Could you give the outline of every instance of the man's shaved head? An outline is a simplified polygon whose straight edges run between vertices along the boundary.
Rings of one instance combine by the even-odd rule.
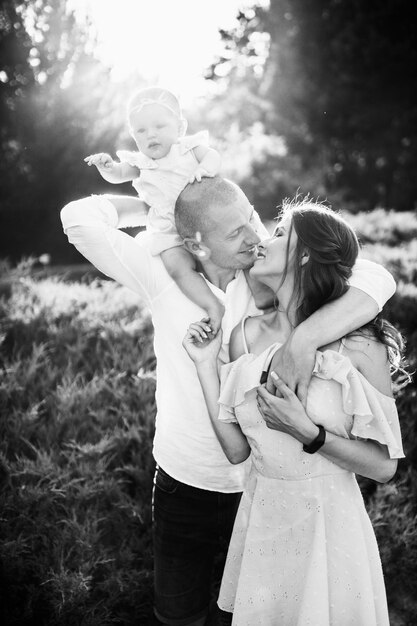
[[[178,232],[184,243],[185,248],[203,264],[223,269],[247,269],[252,265],[256,257],[256,246],[260,239],[255,230],[253,218],[254,210],[245,194],[237,185],[228,180],[217,176],[213,178],[204,178],[199,182],[195,182],[186,186],[177,199],[175,210],[175,219]]]
[[[209,231],[212,223],[210,215],[210,209],[214,207],[223,207],[227,212],[227,206],[236,201],[244,195],[240,188],[232,182],[217,176],[210,178],[204,178],[199,182],[195,182],[186,186],[177,199],[175,207],[175,220],[177,229],[181,238],[195,238],[198,231],[203,235]]]

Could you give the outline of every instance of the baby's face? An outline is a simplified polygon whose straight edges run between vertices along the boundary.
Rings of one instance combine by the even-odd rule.
[[[133,111],[129,117],[129,121],[132,135],[139,150],[148,157],[155,159],[160,159],[167,155],[173,143],[177,142],[180,135],[181,123],[178,117],[164,106],[157,104],[150,104],[145,106],[137,112]]]

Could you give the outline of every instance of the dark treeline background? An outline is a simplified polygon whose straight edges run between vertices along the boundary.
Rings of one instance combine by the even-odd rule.
[[[335,207],[355,212],[380,207],[397,211],[413,211],[417,196],[416,166],[417,103],[413,88],[417,71],[417,53],[408,0],[272,0],[269,8],[255,7],[239,14],[234,30],[222,32],[225,52],[207,69],[206,78],[217,83],[215,93],[186,114],[191,131],[207,127],[224,158],[224,173],[242,185],[264,218],[272,217],[283,198],[299,191],[329,199]],[[80,256],[65,243],[59,219],[59,209],[69,200],[100,192],[135,193],[130,185],[110,186],[82,162],[85,155],[98,151],[114,152],[117,147],[134,147],[125,129],[125,103],[127,94],[145,83],[138,74],[122,85],[110,81],[110,71],[93,56],[94,40],[89,23],[78,23],[64,1],[30,0],[3,0],[0,5],[0,136],[2,156],[0,163],[0,255],[15,261],[24,256],[49,253],[53,264],[80,261]]]

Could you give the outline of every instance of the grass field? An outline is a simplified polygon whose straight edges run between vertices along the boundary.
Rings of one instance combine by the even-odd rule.
[[[87,269],[39,275],[29,261],[13,269],[4,263],[0,283],[1,360],[0,381],[0,565],[1,623],[10,626],[69,626],[150,625],[152,598],[151,493],[154,464],[151,453],[154,417],[155,364],[150,318],[133,293]],[[407,457],[400,465],[396,477],[385,486],[361,481],[368,509],[377,532],[386,579],[392,626],[410,626],[416,624],[417,606],[417,472],[416,386],[414,382],[396,391]],[[413,213],[399,215],[380,211],[367,216],[357,215],[350,218],[366,244],[365,255],[386,264],[398,281],[398,291],[387,307],[387,317],[402,330],[408,341],[409,369],[417,368],[417,219]]]

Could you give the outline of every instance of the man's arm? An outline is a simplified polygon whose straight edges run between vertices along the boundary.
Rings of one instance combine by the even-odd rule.
[[[136,292],[149,303],[165,286],[170,280],[159,259],[151,255],[147,247],[139,245],[138,241],[118,228],[133,223],[135,211],[141,207],[141,201],[135,198],[120,196],[91,196],[68,204],[61,210],[61,218],[64,230],[68,237],[69,242],[73,244],[81,254],[103,273]]]
[[[390,273],[378,264],[365,260],[360,260],[355,266],[350,282],[350,288],[342,297],[324,306],[313,314],[295,329],[288,340],[275,355],[272,362],[272,367],[291,389],[295,392],[305,406],[308,386],[314,365],[316,351],[321,347],[331,343],[369,322],[374,318],[385,303],[395,293],[395,282]],[[275,391],[272,381],[268,380],[267,388],[271,393]]]
[[[353,268],[352,275],[349,281],[349,286],[357,288],[370,296],[378,304],[378,310],[372,318],[380,311],[388,300],[394,295],[396,288],[395,280],[392,276],[384,267],[377,263],[364,259],[358,259]]]

